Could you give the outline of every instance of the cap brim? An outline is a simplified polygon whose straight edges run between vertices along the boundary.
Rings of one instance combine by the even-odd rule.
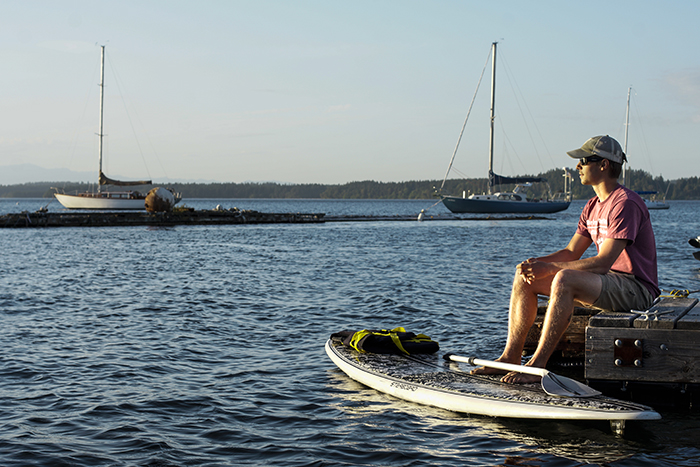
[[[580,148],[570,151],[566,152],[570,157],[575,159],[579,159],[587,157],[594,155],[593,154]]]

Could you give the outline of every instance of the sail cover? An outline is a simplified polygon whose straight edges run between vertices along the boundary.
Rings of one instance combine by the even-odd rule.
[[[507,177],[498,175],[491,171],[489,171],[489,186],[504,185],[511,184],[534,183],[546,182],[546,179],[538,177]]]
[[[111,179],[105,176],[103,172],[100,172],[99,177],[99,185],[129,186],[152,185],[152,180],[136,181],[122,181]]]

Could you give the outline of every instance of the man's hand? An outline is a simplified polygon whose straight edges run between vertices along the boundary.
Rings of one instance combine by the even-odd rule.
[[[541,261],[535,258],[529,258],[529,259],[521,263],[517,267],[517,271],[522,279],[529,284],[531,284],[536,280],[545,278],[553,275],[561,269],[553,265],[553,264]]]

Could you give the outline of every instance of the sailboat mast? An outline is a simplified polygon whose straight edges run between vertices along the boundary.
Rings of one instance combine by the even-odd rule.
[[[489,153],[489,178],[490,178],[493,171],[494,140],[495,103],[496,68],[496,54],[497,42],[492,42],[492,69],[491,92],[490,121],[490,130]],[[492,189],[489,179],[488,187],[488,194],[492,194]]]
[[[101,186],[99,182],[100,177],[102,174],[102,166],[103,144],[103,113],[104,91],[104,61],[105,47],[104,44],[101,48],[101,75],[100,88],[99,129],[99,162],[98,167],[99,171],[98,176],[98,192],[101,192]]]
[[[628,89],[627,101],[626,112],[625,131],[624,142],[624,148],[623,150],[626,156],[627,154],[628,135],[629,123],[630,98],[631,90],[631,85]],[[626,162],[623,166],[623,185],[627,186],[628,182],[627,177],[628,177],[627,170],[627,165]]]

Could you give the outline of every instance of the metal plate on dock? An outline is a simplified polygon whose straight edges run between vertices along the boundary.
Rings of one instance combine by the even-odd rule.
[[[587,333],[585,371],[585,379],[632,381],[700,383],[700,347],[698,343],[700,332],[695,330],[643,329],[588,328]],[[624,339],[641,341],[642,357],[640,364],[625,365],[620,362],[616,363],[620,356],[615,354],[615,341]]]
[[[700,383],[700,310],[697,306],[698,299],[684,298],[664,298],[647,312],[627,313],[627,317],[620,313],[601,313],[592,318],[586,331],[585,378],[595,380],[663,382],[668,383]]]

